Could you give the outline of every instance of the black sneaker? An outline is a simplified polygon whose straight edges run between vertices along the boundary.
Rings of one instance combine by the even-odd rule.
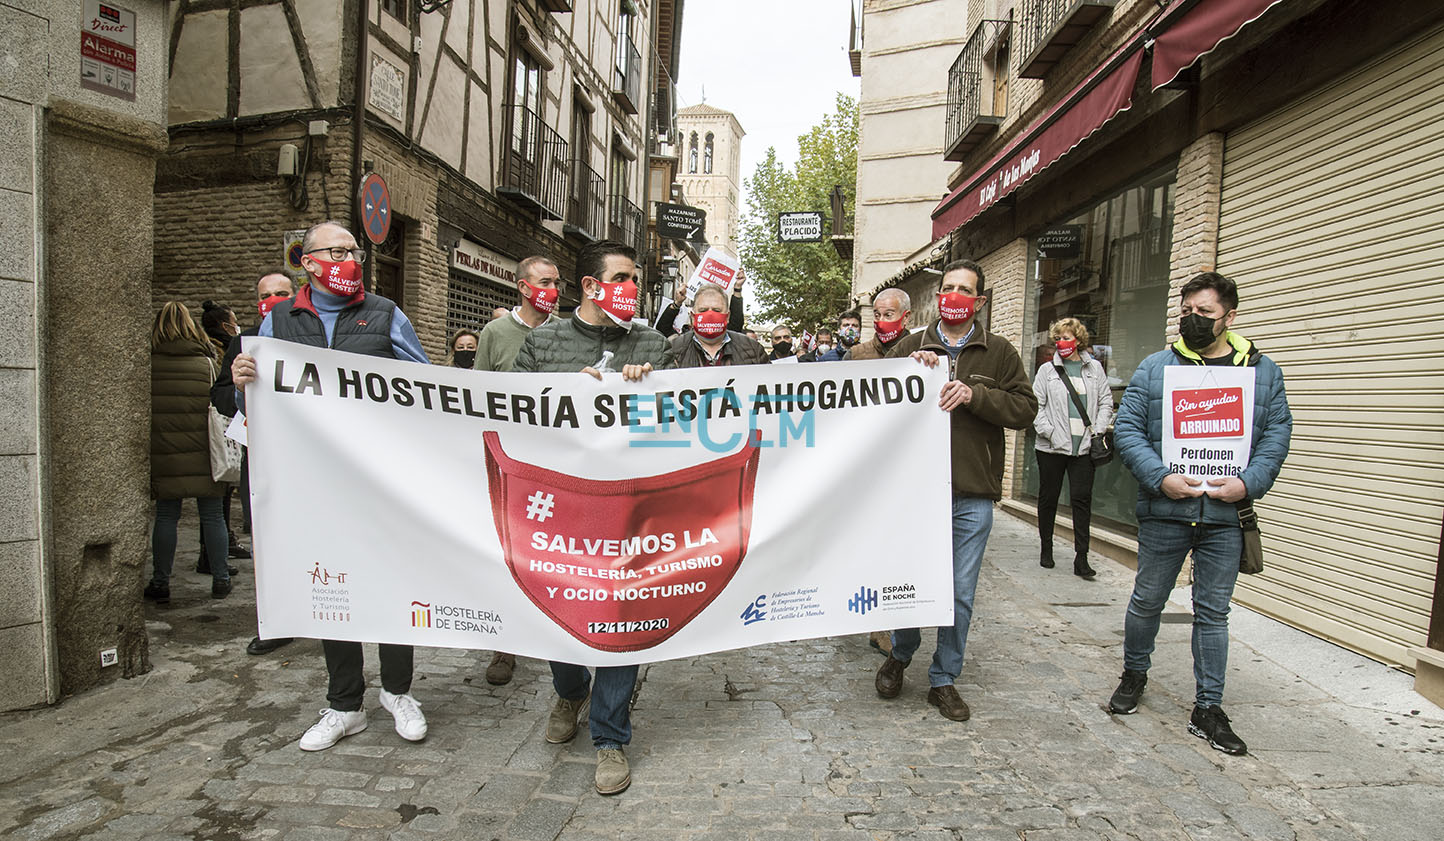
[[[1109,703],[1109,712],[1116,714],[1131,714],[1136,712],[1139,700],[1147,682],[1147,675],[1145,671],[1125,669],[1122,674],[1120,684],[1111,697]]]
[[[1231,729],[1230,720],[1220,706],[1194,707],[1188,727],[1190,733],[1204,739],[1215,749],[1230,755],[1244,755],[1247,751],[1246,745]]]
[[[159,605],[170,603],[170,593],[168,584],[163,585],[152,582],[147,584],[143,592],[143,598],[154,602]]]
[[[227,578],[226,580],[213,580],[211,592],[212,599],[225,599],[232,591],[232,582]]]

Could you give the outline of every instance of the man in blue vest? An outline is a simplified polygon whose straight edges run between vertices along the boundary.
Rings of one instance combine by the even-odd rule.
[[[429,363],[408,317],[391,300],[363,290],[361,264],[366,257],[351,233],[340,222],[326,221],[313,226],[304,234],[302,263],[311,278],[295,297],[278,303],[263,320],[257,335],[374,356]],[[362,643],[352,641],[322,640],[329,678],[327,709],[322,710],[320,720],[305,733],[298,744],[302,750],[317,751],[331,747],[342,738],[366,730],[367,722],[362,703],[365,687]],[[381,705],[394,716],[396,732],[410,742],[425,738],[428,726],[417,702],[409,693],[413,674],[413,646],[380,644],[379,653],[382,688],[379,698]],[[231,366],[237,390],[256,380],[255,358],[241,352]]]
[[[1138,560],[1135,584],[1125,617],[1124,672],[1108,706],[1115,715],[1135,713],[1145,686],[1164,605],[1190,552],[1193,558],[1193,601],[1192,648],[1196,686],[1195,703],[1188,729],[1216,749],[1235,756],[1247,751],[1221,707],[1228,656],[1228,615],[1244,543],[1237,503],[1260,499],[1274,484],[1289,449],[1292,421],[1280,369],[1249,340],[1229,330],[1236,316],[1238,297],[1236,282],[1215,272],[1204,272],[1191,279],[1181,290],[1180,339],[1169,348],[1150,355],[1138,367],[1122,399],[1115,421],[1116,444],[1122,461],[1138,481]],[[1203,481],[1170,471],[1161,458],[1165,368],[1175,365],[1254,367],[1256,373],[1249,461],[1241,474]]]

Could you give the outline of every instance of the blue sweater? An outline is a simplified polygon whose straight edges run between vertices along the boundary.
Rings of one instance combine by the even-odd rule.
[[[1208,496],[1176,500],[1163,494],[1160,486],[1169,473],[1160,455],[1163,432],[1162,409],[1164,370],[1169,365],[1204,364],[1202,359],[1187,349],[1180,340],[1173,347],[1150,355],[1140,364],[1123,396],[1115,421],[1115,439],[1119,456],[1140,484],[1136,513],[1139,520],[1151,518],[1222,525],[1239,523],[1235,504],[1221,502]],[[1280,471],[1290,445],[1292,420],[1281,371],[1275,362],[1258,352],[1250,341],[1232,332],[1226,335],[1235,352],[1233,364],[1257,367],[1250,461],[1239,477],[1247,489],[1247,499],[1261,499],[1271,488]]]

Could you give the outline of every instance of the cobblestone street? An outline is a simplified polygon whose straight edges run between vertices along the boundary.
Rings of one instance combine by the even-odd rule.
[[[1032,527],[1000,513],[986,560],[960,693],[974,708],[968,723],[947,721],[925,702],[929,634],[898,699],[883,702],[872,689],[879,656],[859,637],[804,641],[644,666],[635,700],[631,789],[607,799],[592,791],[594,757],[584,727],[571,745],[549,746],[542,737],[552,696],[546,664],[523,658],[511,685],[492,688],[483,679],[485,653],[418,648],[415,693],[430,720],[430,736],[421,744],[403,743],[377,702],[374,652],[368,652],[370,729],[322,753],[302,753],[295,742],[324,704],[325,671],[318,642],[306,640],[257,658],[243,652],[253,631],[253,574],[247,560],[229,601],[211,602],[204,577],[180,572],[170,608],[148,607],[154,670],[43,709],[0,716],[0,743],[9,759],[0,775],[0,836],[19,839],[174,839],[312,841],[395,839],[840,839],[1252,839],[1437,841],[1444,822],[1444,713],[1410,691],[1411,678],[1237,608],[1225,707],[1251,750],[1248,757],[1227,757],[1185,731],[1193,693],[1186,608],[1171,604],[1139,714],[1115,718],[1102,709],[1120,671],[1122,619],[1132,572],[1098,558],[1099,579],[1083,583],[1065,569],[1039,570]],[[183,525],[182,559],[196,531]]]

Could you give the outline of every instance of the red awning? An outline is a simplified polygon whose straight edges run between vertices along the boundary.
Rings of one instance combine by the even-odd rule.
[[[1131,95],[1143,60],[1142,38],[1135,36],[1048,111],[1025,130],[1002,152],[946,198],[932,211],[934,240],[941,238],[969,221],[1063,156],[1117,114],[1131,107]]]
[[[1215,49],[1221,42],[1237,34],[1244,26],[1258,18],[1283,0],[1201,0],[1181,12],[1167,16],[1156,25],[1161,30],[1154,35],[1152,73],[1152,88],[1156,90],[1168,84],[1199,58]]]

